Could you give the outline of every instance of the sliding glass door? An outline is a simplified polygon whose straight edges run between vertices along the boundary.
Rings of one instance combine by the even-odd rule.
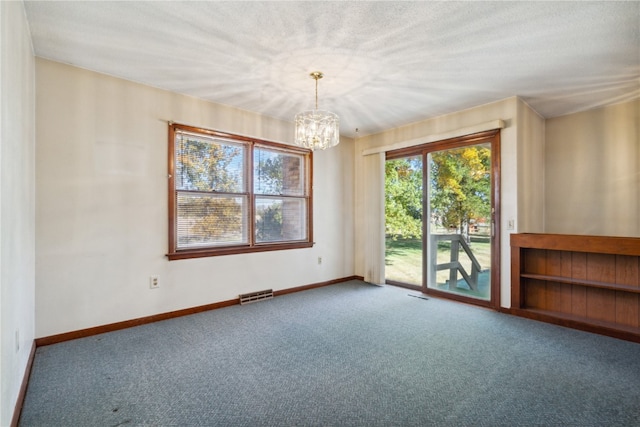
[[[466,137],[432,143],[413,148],[387,153],[385,185],[386,244],[385,277],[387,282],[455,299],[493,306],[498,306],[498,259],[499,255],[496,223],[499,217],[498,189],[499,175],[499,131],[493,131]]]

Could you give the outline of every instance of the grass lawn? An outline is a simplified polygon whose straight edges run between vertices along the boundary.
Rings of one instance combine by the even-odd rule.
[[[421,286],[422,284],[422,242],[418,239],[392,239],[388,237],[386,239],[385,264],[385,279]]]
[[[422,241],[418,239],[394,239],[386,237],[385,272],[386,279],[421,286],[422,284]],[[470,248],[480,264],[482,271],[488,271],[490,267],[490,237],[481,235],[472,235]],[[484,298],[488,297],[489,288],[488,283],[488,273],[486,278],[481,277],[479,281],[482,285],[477,293],[467,288],[465,280],[459,280],[457,285],[452,291],[463,294]],[[450,261],[451,242],[441,240],[438,244],[438,263],[445,263]],[[437,272],[437,287],[446,290],[450,290],[447,281],[449,277],[449,270]],[[471,273],[471,261],[465,252],[461,249],[459,253],[459,260],[467,272]],[[461,279],[460,273],[457,278]]]

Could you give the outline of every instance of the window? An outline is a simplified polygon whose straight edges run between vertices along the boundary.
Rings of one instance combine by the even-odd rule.
[[[290,146],[172,123],[169,130],[169,260],[199,257],[308,247],[312,247],[311,206],[311,151]]]

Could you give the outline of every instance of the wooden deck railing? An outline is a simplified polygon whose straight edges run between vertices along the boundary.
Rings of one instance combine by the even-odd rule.
[[[443,270],[450,270],[449,283],[450,290],[456,286],[459,272],[472,290],[478,290],[478,274],[481,270],[481,266],[467,243],[461,234],[432,234],[431,250],[431,264],[436,266],[430,275],[430,283],[435,285],[436,281],[436,272]],[[448,263],[437,264],[437,257],[438,253],[437,249],[439,241],[450,241],[450,259]],[[464,267],[459,261],[459,250],[461,246],[471,261],[471,271],[469,274]]]

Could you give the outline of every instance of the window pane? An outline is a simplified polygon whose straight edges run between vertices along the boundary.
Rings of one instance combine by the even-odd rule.
[[[197,136],[187,133],[177,133],[175,142],[176,176],[176,189],[181,190],[214,191],[231,193],[232,192],[246,192],[245,176],[244,172],[246,153],[246,145],[217,138],[211,138],[204,136]]]
[[[446,292],[489,301],[491,297],[491,221],[492,217],[491,186],[491,143],[487,143],[429,152],[427,165],[429,176],[428,200],[430,211],[428,231],[429,236],[428,245],[432,256],[428,268],[428,287]]]
[[[304,183],[305,179],[304,162],[304,157],[301,155],[284,151],[269,149],[262,147],[256,147],[254,151],[254,192],[258,194],[273,195],[304,196],[305,192]]]
[[[245,218],[247,217],[247,196],[230,196],[184,193],[178,192],[177,197],[177,248],[189,248],[224,245],[247,244],[247,226]]]
[[[260,197],[256,197],[255,227],[256,243],[290,241],[305,240],[307,236],[307,226],[306,199],[302,198]]]

